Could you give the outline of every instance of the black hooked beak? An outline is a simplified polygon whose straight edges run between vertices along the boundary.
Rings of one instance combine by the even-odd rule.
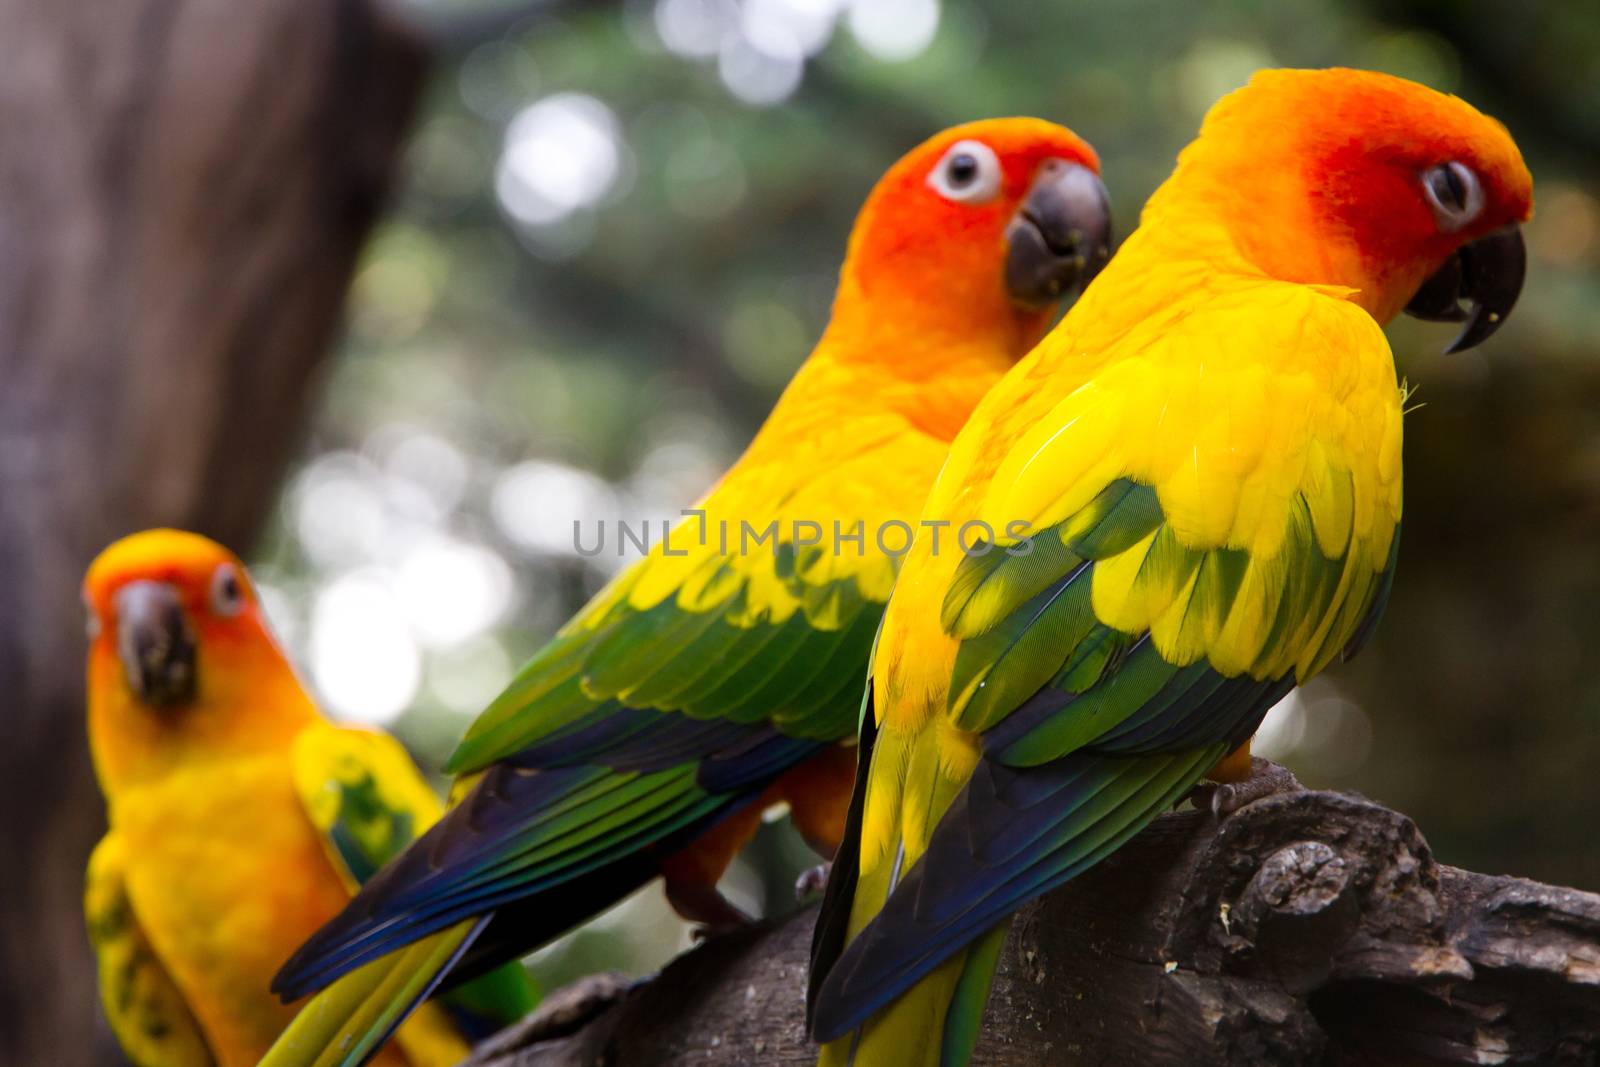
[[[1510,314],[1520,294],[1526,273],[1526,251],[1520,228],[1514,224],[1463,246],[1422,286],[1404,310],[1410,315],[1429,321],[1466,322],[1464,329],[1444,351],[1451,354],[1476,346],[1493,334]]]
[[[1024,201],[1007,228],[1006,287],[1013,301],[1029,309],[1040,309],[1087,284],[1109,260],[1112,235],[1109,201],[1101,179],[1088,167],[1058,159],[1046,160]]]
[[[163,707],[188,701],[194,696],[196,685],[196,641],[174,587],[162,582],[139,580],[124,586],[116,595],[117,647],[130,688],[142,702],[153,707]]]

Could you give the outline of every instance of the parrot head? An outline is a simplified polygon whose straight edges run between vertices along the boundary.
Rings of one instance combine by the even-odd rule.
[[[1109,201],[1099,177],[1099,159],[1089,145],[1064,127],[1035,118],[982,120],[948,129],[913,149],[890,168],[873,189],[852,232],[835,317],[853,306],[870,306],[880,322],[896,320],[886,309],[905,308],[900,325],[967,335],[991,326],[1036,338],[1049,323],[1058,301],[1082,288],[1109,259],[1112,239]]]
[[[1347,69],[1262,71],[1211,109],[1195,142],[1184,152],[1174,177],[1146,210],[1220,215],[1232,245],[1266,275],[1284,280],[1345,287],[1382,324],[1403,310],[1422,318],[1465,323],[1449,351],[1473,347],[1493,333],[1511,310],[1521,289],[1526,260],[1519,225],[1532,215],[1532,178],[1506,128],[1460,99],[1394,76]]]
[[[192,744],[214,748],[289,735],[315,713],[272,635],[247,572],[234,553],[197,534],[161,529],[134,534],[110,545],[91,564],[83,585],[89,632],[88,685],[92,745],[102,777],[120,778],[156,763],[155,751],[170,753]]]

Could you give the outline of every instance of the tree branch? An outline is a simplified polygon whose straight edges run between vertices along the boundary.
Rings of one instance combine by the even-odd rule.
[[[1600,895],[1440,866],[1410,819],[1352,794],[1299,791],[1268,797],[1217,823],[1210,815],[1188,810],[1167,815],[1099,867],[1019,913],[1005,950],[974,1063],[979,1067],[1066,1064],[1354,1066],[1445,1064],[1591,1064],[1600,1042]],[[632,1067],[636,1065],[811,1065],[816,1051],[804,1039],[802,998],[814,908],[784,920],[713,941],[674,961],[655,979],[631,987],[614,980],[558,990],[530,1020],[480,1049],[471,1067]]]

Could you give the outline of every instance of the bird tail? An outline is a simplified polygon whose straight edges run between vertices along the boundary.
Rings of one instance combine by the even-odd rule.
[[[427,998],[489,920],[488,916],[460,922],[347,973],[306,1002],[261,1061],[259,1067],[360,1067],[377,1052],[421,1002]],[[406,1026],[396,1037],[414,1063],[456,1063],[467,1050],[455,1035],[446,1053],[435,1028]]]
[[[992,981],[1010,923],[1009,917],[972,942],[966,949],[923,977],[919,982],[858,1029],[824,1045],[817,1067],[967,1067],[979,1035]]]

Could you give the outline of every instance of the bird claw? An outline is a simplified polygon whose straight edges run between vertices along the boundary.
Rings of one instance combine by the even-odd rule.
[[[1280,765],[1256,756],[1251,761],[1251,771],[1247,777],[1235,782],[1198,784],[1189,796],[1197,808],[1209,809],[1217,820],[1225,819],[1252,802],[1279,793],[1298,791],[1304,788],[1292,772]]]
[[[756,924],[756,920],[740,911],[738,919],[729,917],[720,921],[696,924],[690,928],[690,938],[696,945],[713,939],[748,929]]]
[[[680,917],[694,924],[689,932],[696,943],[748,928],[755,923],[754,919],[733,905],[713,886],[675,882],[670,880],[664,885],[668,903]]]
[[[803,871],[795,881],[794,891],[797,902],[804,903],[823,892],[831,872],[832,862],[826,862]]]

